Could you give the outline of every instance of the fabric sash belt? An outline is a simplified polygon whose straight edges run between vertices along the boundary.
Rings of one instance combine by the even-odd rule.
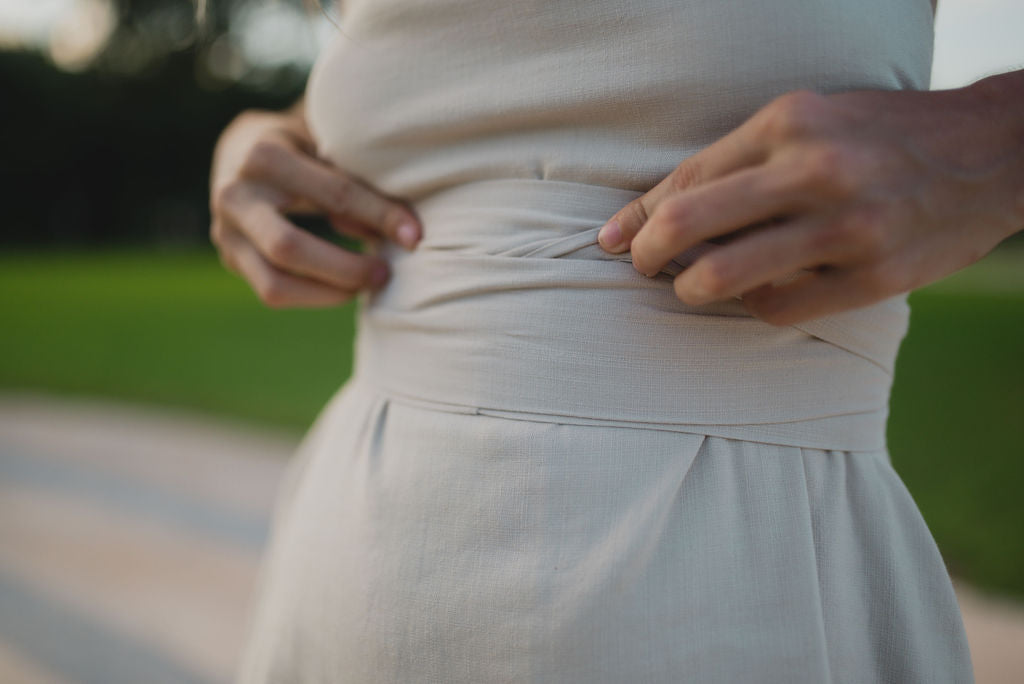
[[[705,243],[685,252],[652,279],[634,270],[629,253],[609,255],[596,243],[599,227],[640,192],[572,182],[531,179],[494,179],[466,183],[431,195],[414,206],[424,225],[424,238],[412,253],[389,242],[378,246],[392,266],[391,280],[383,290],[363,296],[359,313],[354,376],[392,395],[439,409],[549,422],[666,429],[811,448],[856,451],[883,451],[894,362],[910,318],[905,294],[871,306],[791,326],[773,326],[749,315],[738,300],[695,306],[684,304],[673,294],[672,277],[706,250],[719,247]]]

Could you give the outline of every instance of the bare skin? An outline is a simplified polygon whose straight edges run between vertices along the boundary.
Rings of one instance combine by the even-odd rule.
[[[700,257],[673,280],[678,299],[693,306],[738,296],[751,314],[774,325],[788,325],[873,303],[931,283],[980,259],[1011,234],[1024,230],[1024,74],[1024,70],[989,77],[964,88],[936,91],[859,91],[827,95],[802,90],[784,94],[755,113],[739,127],[687,159],[654,188],[616,213],[598,235],[601,246],[614,254],[630,250],[635,269],[652,276],[677,255],[703,240],[722,245]]]
[[[385,195],[318,157],[304,117],[304,101],[300,101],[284,112],[250,110],[242,113],[227,126],[216,144],[211,171],[211,238],[225,267],[245,279],[265,304],[273,308],[334,306],[348,301],[363,289],[382,287],[388,277],[388,262],[376,256],[372,249],[363,254],[344,249],[301,229],[285,217],[286,212],[324,214],[337,232],[372,242],[386,238],[412,249],[422,236],[422,226],[414,213],[402,203]]]

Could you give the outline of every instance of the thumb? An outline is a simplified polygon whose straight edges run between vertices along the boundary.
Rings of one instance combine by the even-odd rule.
[[[628,250],[633,239],[658,207],[667,197],[697,185],[721,177],[738,169],[763,161],[768,148],[759,131],[766,114],[751,117],[737,128],[685,159],[669,174],[652,189],[629,203],[609,219],[599,232],[598,237],[599,244],[609,252],[616,253]]]
[[[599,231],[598,240],[602,247],[609,252],[618,253],[628,250],[632,241],[656,210],[666,198],[705,180],[704,156],[700,152],[686,159],[647,193],[631,201],[614,215],[609,220]]]

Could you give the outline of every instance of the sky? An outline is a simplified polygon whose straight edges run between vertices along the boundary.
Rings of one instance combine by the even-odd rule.
[[[969,84],[988,75],[1024,68],[1024,0],[939,0],[935,28],[935,46],[931,89],[954,88]]]
[[[1024,68],[1024,0],[939,0],[935,32],[935,49],[931,84],[933,89],[955,88],[971,83],[987,75]],[[22,44],[47,46],[57,62],[69,68],[86,63],[89,55],[101,45],[111,27],[108,0],[0,0],[0,48]],[[254,62],[268,64],[289,60],[308,63],[315,57],[316,48],[330,33],[324,19],[314,22],[272,0],[267,0],[264,4],[249,11],[240,24],[237,39],[247,58]],[[891,0],[924,3],[928,0]]]

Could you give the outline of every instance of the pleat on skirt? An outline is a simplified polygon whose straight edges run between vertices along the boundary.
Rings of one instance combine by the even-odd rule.
[[[874,682],[927,683],[972,681],[970,659],[953,588],[932,535],[884,449],[867,453],[818,449],[644,427],[546,422],[431,407],[390,395],[356,375],[329,400],[294,454],[276,501],[270,541],[261,565],[237,679],[241,684],[411,682],[430,684],[502,682],[599,683],[738,682],[781,683]]]

